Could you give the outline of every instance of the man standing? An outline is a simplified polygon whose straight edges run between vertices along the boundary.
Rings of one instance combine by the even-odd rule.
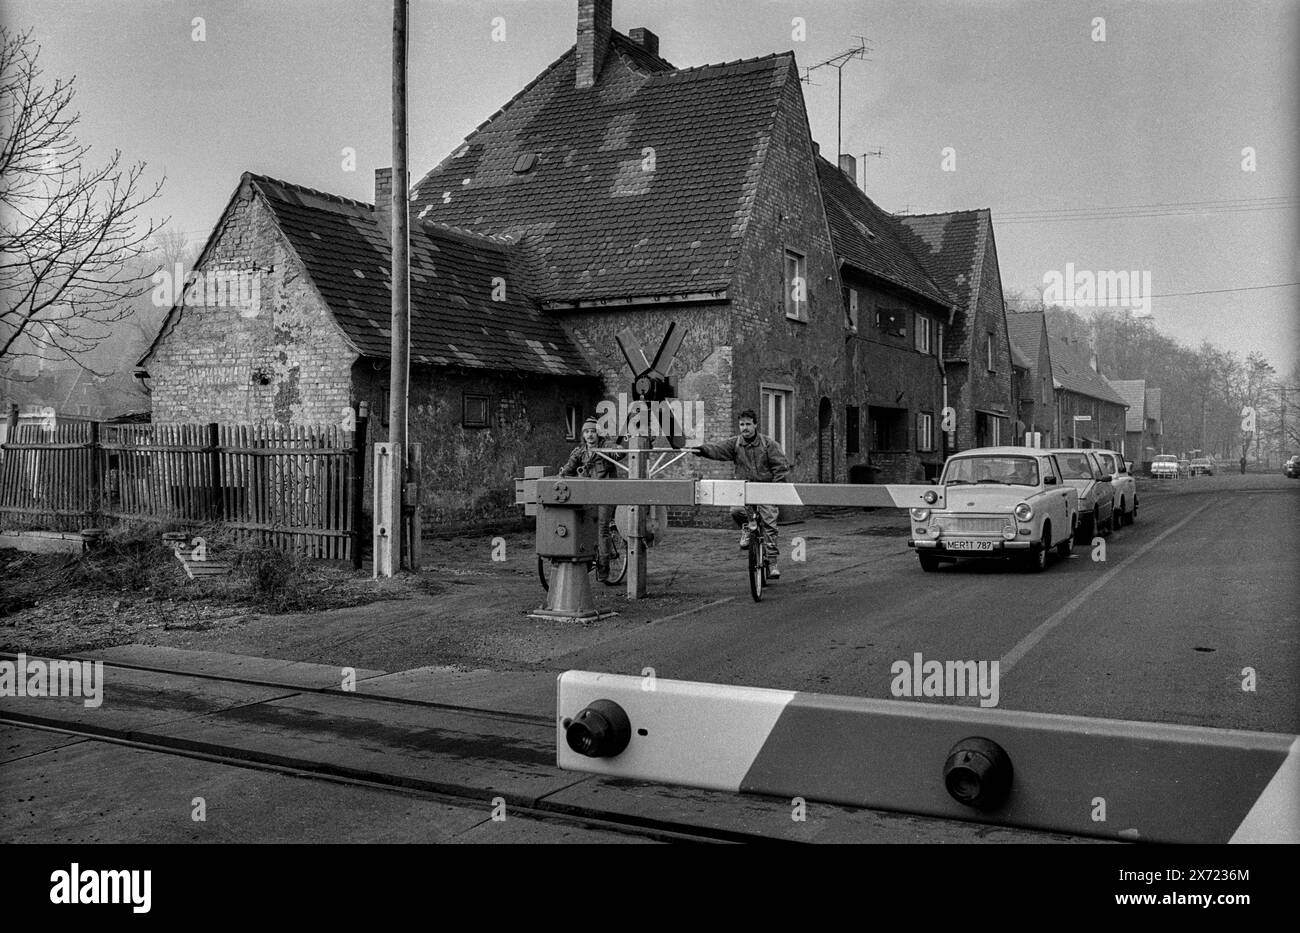
[[[751,408],[740,412],[738,424],[740,434],[717,444],[707,444],[692,448],[695,454],[706,459],[735,462],[735,478],[751,482],[785,482],[790,469],[789,463],[783,450],[772,438],[759,434],[757,428],[757,416]],[[779,578],[780,572],[777,564],[778,550],[776,523],[778,508],[774,505],[761,504],[756,506],[759,518],[759,525],[768,554],[769,578]],[[748,513],[744,507],[733,507],[730,511],[731,518],[741,529],[740,548],[747,548],[749,544],[747,531]]]
[[[616,473],[617,468],[607,457],[621,460],[626,451],[618,448],[607,448],[599,437],[596,417],[589,417],[584,422],[581,432],[582,443],[573,450],[560,472],[560,476],[580,476],[592,478],[607,478]],[[598,582],[608,583],[609,567],[611,552],[609,527],[614,517],[615,505],[598,505],[597,510],[598,536],[598,549],[596,567]]]

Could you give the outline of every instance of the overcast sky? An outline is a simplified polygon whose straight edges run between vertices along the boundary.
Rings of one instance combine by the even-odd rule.
[[[1300,281],[1296,201],[1300,0],[1125,2],[946,2],[614,0],[614,28],[647,27],[660,36],[662,56],[681,67],[794,50],[801,67],[823,62],[867,36],[873,52],[843,69],[844,151],[884,150],[864,161],[867,192],[887,210],[921,212],[991,207],[1005,289],[1038,292],[1050,271],[1150,271],[1156,326],[1186,344],[1210,340],[1241,355],[1258,348],[1283,369],[1294,364],[1300,331],[1300,287],[1271,287]],[[102,157],[117,148],[168,177],[160,212],[195,240],[204,240],[246,169],[369,202],[375,167],[390,165],[390,49],[392,4],[383,0],[4,0],[0,15],[10,29],[32,28],[47,77],[77,75],[80,136]],[[417,178],[574,42],[577,0],[411,0],[410,165]],[[804,87],[814,136],[831,155],[836,139],[836,72],[822,67]],[[493,41],[493,18],[504,18],[506,41]],[[345,146],[356,149],[355,171],[343,167]],[[194,17],[203,17],[204,41],[194,41]],[[1254,151],[1255,171],[1243,171],[1246,147]],[[797,16],[806,23],[806,36],[795,36]]]

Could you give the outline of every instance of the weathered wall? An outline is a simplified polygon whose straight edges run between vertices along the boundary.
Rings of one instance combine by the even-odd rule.
[[[971,330],[970,360],[967,366],[950,367],[950,405],[954,379],[958,382],[957,427],[957,450],[963,450],[976,446],[976,411],[997,412],[1005,419],[1002,428],[1002,443],[1011,443],[1015,407],[1012,400],[1010,348],[1006,328],[1003,296],[996,247],[990,229],[984,251],[977,304],[970,326]],[[994,371],[989,372],[986,361],[985,338],[990,332],[993,336]]]
[[[153,385],[152,402],[154,422],[199,422],[338,423],[350,399],[350,367],[356,356],[273,222],[270,212],[246,185],[234,200],[198,273],[219,269],[257,275],[257,288],[245,291],[257,301],[241,303],[228,294],[215,297],[205,287],[202,303],[187,304],[175,314],[146,365]]]
[[[523,476],[524,466],[541,465],[557,471],[578,441],[565,440],[565,405],[577,405],[582,412],[594,407],[596,388],[591,380],[542,378],[521,374],[415,366],[411,372],[408,426],[408,442],[421,444],[424,467],[421,488],[421,504],[426,534],[521,525],[524,509],[514,504],[514,479]],[[386,408],[388,368],[375,369],[367,360],[355,366],[356,401],[367,400],[372,413],[370,443],[387,441]],[[462,393],[490,396],[490,426],[483,428],[462,426]],[[370,511],[371,478],[368,470],[366,508]]]

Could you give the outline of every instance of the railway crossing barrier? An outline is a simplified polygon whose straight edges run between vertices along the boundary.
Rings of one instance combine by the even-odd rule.
[[[557,763],[561,768],[619,778],[770,795],[1128,841],[1188,843],[1300,842],[1300,736],[836,696],[569,670],[557,681]]]
[[[536,548],[538,556],[552,562],[547,604],[533,614],[540,617],[587,622],[598,617],[585,568],[595,557],[597,545],[596,505],[664,506],[739,506],[754,504],[906,508],[919,507],[943,508],[944,488],[930,485],[889,484],[877,485],[789,483],[757,483],[740,480],[643,479],[600,479],[542,476],[543,467],[527,467],[524,478],[516,480],[516,504],[525,505],[525,514],[536,514]],[[636,554],[644,554],[644,543],[635,535],[629,539],[629,563]],[[643,596],[643,581],[629,581],[629,597]]]

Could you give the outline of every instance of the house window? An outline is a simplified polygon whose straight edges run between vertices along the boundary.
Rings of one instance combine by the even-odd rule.
[[[855,455],[860,453],[860,406],[846,406],[845,413],[846,455]]]
[[[878,309],[876,316],[876,324],[879,329],[893,335],[901,337],[906,337],[906,312],[898,309]]]
[[[986,364],[988,372],[996,372],[994,353],[994,336],[992,332],[986,333]]]
[[[868,410],[869,428],[873,451],[904,451],[908,449],[908,433],[907,410],[872,406]]]
[[[999,446],[1001,442],[1001,426],[1003,419],[998,416],[981,412],[976,412],[976,446],[982,447],[989,446]]]
[[[804,255],[786,248],[784,255],[784,305],[787,318],[803,321],[807,321],[807,294],[806,259]]]
[[[933,412],[920,412],[917,416],[917,423],[916,446],[918,450],[926,452],[934,450],[934,427]]]
[[[933,323],[929,318],[918,313],[916,317],[915,330],[915,347],[918,352],[929,355],[932,351]]]
[[[489,411],[490,405],[490,396],[462,393],[462,426],[469,428],[490,427]]]
[[[579,406],[570,404],[565,407],[566,440],[576,440],[578,435],[578,424]]]
[[[775,440],[785,453],[790,454],[792,435],[790,417],[793,391],[789,389],[771,386],[761,386],[762,405],[760,431]]]
[[[857,290],[846,286],[843,290],[843,299],[846,317],[845,322],[847,329],[856,332],[858,328],[859,299]]]

